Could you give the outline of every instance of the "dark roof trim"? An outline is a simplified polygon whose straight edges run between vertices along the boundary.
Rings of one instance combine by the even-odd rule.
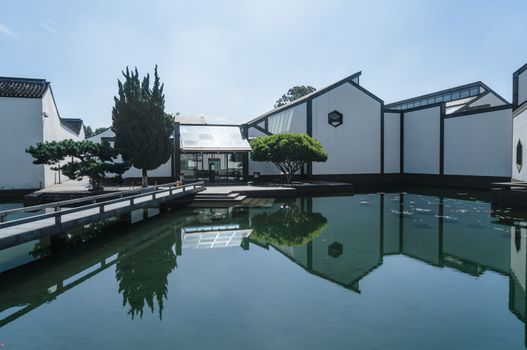
[[[382,111],[385,113],[392,113],[399,114],[404,111],[392,109],[386,109],[386,108]]]
[[[527,101],[515,109],[513,111],[513,118],[521,114],[526,111],[527,111]]]
[[[101,134],[105,132],[110,129],[111,129],[111,125],[110,127],[108,127],[103,130],[102,130],[95,134],[88,138],[91,138]]]
[[[501,100],[506,104],[510,103],[492,89],[481,81],[475,82],[447,89],[438,91],[431,93],[414,97],[407,99],[394,102],[386,105],[387,109],[388,108],[401,104],[432,97],[438,95],[446,94],[450,92],[455,92],[455,91],[469,88],[474,87],[483,87],[487,91],[489,91],[493,93]]]
[[[477,114],[482,114],[497,111],[509,109],[512,109],[512,104],[505,104],[507,105],[496,106],[492,107],[475,109],[471,110],[454,113],[447,115],[444,117],[445,119],[459,117]]]
[[[358,84],[350,80],[349,83],[357,88],[364,93],[378,102],[382,104],[384,104],[384,101],[369,91]]]
[[[246,123],[250,125],[258,123],[265,117],[270,116],[289,109],[295,107],[299,105],[315,98],[345,83],[350,82],[354,79],[359,77],[363,72],[359,71],[324,88],[304,96],[283,106],[274,109],[263,114],[258,117],[251,120]]]
[[[0,77],[0,97],[23,98],[42,98],[46,91],[49,87],[50,83],[44,79],[21,78],[11,77]]]
[[[494,90],[490,88],[490,87],[485,84],[481,82],[480,82],[484,88],[488,91],[492,92],[495,96],[507,105],[512,104],[504,98]]]
[[[527,102],[527,100],[522,102],[523,103],[519,103],[518,98],[519,100],[519,76],[526,71],[527,71],[527,63],[521,67],[513,73],[513,103],[514,109],[516,109]]]
[[[456,91],[473,87],[479,87],[483,86],[481,82],[476,82],[468,84],[467,84],[446,89],[414,97],[402,100],[387,104],[386,107],[388,108],[401,104],[407,103],[412,101],[417,100],[423,99]]]
[[[477,96],[476,98],[469,102],[463,107],[462,106],[462,110],[466,110],[467,108],[471,108],[470,106],[474,103],[478,101],[482,98],[486,96],[487,96],[493,92],[490,91],[486,91],[486,92]],[[507,102],[506,104],[508,104]],[[475,107],[477,107],[476,105]]]
[[[81,131],[83,127],[83,123],[82,119],[78,118],[61,118],[59,117],[62,126],[63,126],[71,131],[77,135],[80,135]]]
[[[487,96],[493,92],[490,91],[486,91],[467,103],[462,107],[455,112],[453,113],[459,113],[467,111],[480,107],[481,106],[475,106],[471,107],[471,105],[479,100],[484,97]]]
[[[69,131],[77,135],[78,135],[80,134],[76,132],[70,127],[66,124],[62,122],[62,119],[60,122],[61,126],[68,130]]]
[[[266,130],[255,124],[253,125],[248,126],[251,127],[269,136],[273,134],[267,130]]]
[[[524,72],[527,71],[527,63],[525,64],[513,73],[513,77],[514,75],[518,76]]]

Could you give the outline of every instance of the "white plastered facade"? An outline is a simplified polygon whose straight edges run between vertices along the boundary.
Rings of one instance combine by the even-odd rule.
[[[82,127],[79,134],[77,134],[62,124],[55,103],[51,90],[49,86],[41,98],[0,97],[0,143],[4,152],[0,152],[0,162],[4,165],[0,174],[0,190],[20,190],[37,189],[50,186],[58,182],[59,177],[58,173],[50,169],[50,166],[38,165],[33,164],[33,158],[25,151],[30,145],[35,145],[39,142],[54,141],[59,141],[67,139],[78,140],[84,139],[84,132]]]

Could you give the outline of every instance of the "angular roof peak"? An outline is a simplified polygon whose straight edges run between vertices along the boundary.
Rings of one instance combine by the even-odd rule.
[[[64,118],[60,117],[60,121],[62,125],[74,132],[75,134],[79,135],[81,131],[81,129],[83,125],[83,120],[79,118]]]
[[[275,114],[279,112],[298,105],[306,101],[314,98],[323,94],[328,91],[333,89],[345,83],[350,82],[350,83],[355,79],[359,79],[362,73],[363,72],[359,71],[342,79],[332,84],[308,94],[301,97],[286,104],[271,110],[246,123],[249,124],[253,124],[263,118],[267,116]],[[359,86],[359,84],[357,83],[354,85]]]
[[[391,103],[385,105],[385,109],[402,110],[406,110],[414,108],[442,102],[447,102],[466,99],[470,97],[476,97],[491,92],[505,104],[509,104],[510,103],[492,89],[481,81],[477,81],[472,83],[458,86],[411,98]]]

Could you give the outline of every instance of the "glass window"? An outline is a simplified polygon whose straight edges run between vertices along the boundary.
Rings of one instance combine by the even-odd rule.
[[[438,96],[440,97],[436,97],[435,101],[436,103],[441,102],[443,102],[443,96]]]
[[[470,96],[477,96],[479,93],[479,89],[477,86],[476,88],[472,88],[470,91]]]
[[[459,91],[457,92],[453,92],[452,95],[452,100],[456,100],[460,99],[460,93]]]
[[[444,102],[446,102],[451,101],[452,97],[452,95],[450,94],[448,94],[444,96]]]
[[[469,90],[465,90],[461,92],[461,98],[465,98],[469,97]]]
[[[238,181],[243,180],[243,154],[241,153],[232,153],[228,154],[228,175],[229,181]]]
[[[433,98],[428,98],[427,102],[429,102],[426,104],[431,104],[435,103],[435,98],[431,97]]]
[[[197,178],[197,158],[195,154],[181,154],[180,161],[180,172],[183,179],[184,180],[196,180]]]

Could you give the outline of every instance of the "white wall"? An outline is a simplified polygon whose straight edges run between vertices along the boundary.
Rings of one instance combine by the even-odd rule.
[[[306,119],[306,102],[301,104],[287,109],[268,118],[268,131],[274,134],[285,133],[305,133],[307,120]]]
[[[172,177],[172,158],[169,158],[169,160],[156,169],[148,171],[148,177]],[[87,139],[94,142],[101,142],[102,138],[111,138],[115,137],[115,133],[109,128],[103,132],[96,135]],[[122,175],[123,178],[140,177],[142,176],[141,170],[133,167],[128,170]],[[116,160],[116,162],[122,162],[120,155]],[[109,143],[113,146],[113,142]]]
[[[519,75],[518,80],[518,88],[519,86],[518,93],[518,105],[520,105],[525,102],[527,101],[527,70],[526,70]]]
[[[171,157],[167,162],[163,164],[159,167],[153,170],[149,170],[148,172],[148,176],[151,177],[171,177],[172,175],[171,161]],[[132,167],[123,174],[123,178],[136,177],[141,177],[142,175],[141,170],[136,168]]]
[[[485,105],[490,105],[491,107],[504,105],[505,103],[493,93],[489,92],[479,99],[469,104],[469,107],[473,107]]]
[[[384,113],[384,169],[385,173],[400,173],[400,113]]]
[[[258,172],[262,175],[280,175],[280,171],[273,163],[269,162],[257,162],[250,159],[249,156],[248,168],[248,172],[249,176],[253,176],[254,172]],[[267,135],[254,128],[249,127],[248,134],[249,138],[252,138]]]
[[[59,141],[69,139],[77,141],[84,139],[84,132],[81,128],[80,136],[64,126],[60,123],[59,113],[56,108],[51,89],[47,89],[42,98],[42,112],[47,116],[43,118],[43,128],[42,132],[44,141]],[[58,172],[51,170],[51,166],[46,165],[44,168],[44,183],[46,187],[59,182],[59,176]],[[61,174],[60,181],[68,178]]]
[[[313,163],[313,175],[334,174],[357,174],[380,173],[380,131],[381,103],[375,100],[351,84],[344,84],[315,98],[312,103],[313,123],[313,137],[319,140],[329,155],[326,163]],[[343,114],[343,124],[335,128],[328,123],[328,113],[336,110]]]
[[[44,165],[36,165],[32,163],[33,158],[24,151],[28,147],[42,141],[43,136],[42,129],[42,105],[40,99],[0,97],[0,147],[2,151],[0,153],[0,190],[19,189],[37,189],[44,185]]]
[[[440,154],[440,106],[408,112],[404,114],[404,172],[412,174],[439,174],[440,170],[440,162],[439,158]]]
[[[512,178],[516,180],[527,181],[527,110],[521,113],[513,118],[513,133],[511,147],[512,145]],[[520,139],[523,147],[523,166],[519,170],[516,164],[516,147]]]
[[[49,88],[45,93],[42,98],[42,111],[47,117],[43,119],[43,133],[44,141],[59,141],[67,139],[78,140],[84,139],[84,133],[82,129],[79,135],[63,125],[60,121],[59,114],[55,105],[52,94]]]
[[[511,169],[510,162],[512,154],[512,113],[511,109],[469,115],[445,119],[444,140],[445,145],[444,156],[444,174],[449,175],[461,175],[511,177]]]

